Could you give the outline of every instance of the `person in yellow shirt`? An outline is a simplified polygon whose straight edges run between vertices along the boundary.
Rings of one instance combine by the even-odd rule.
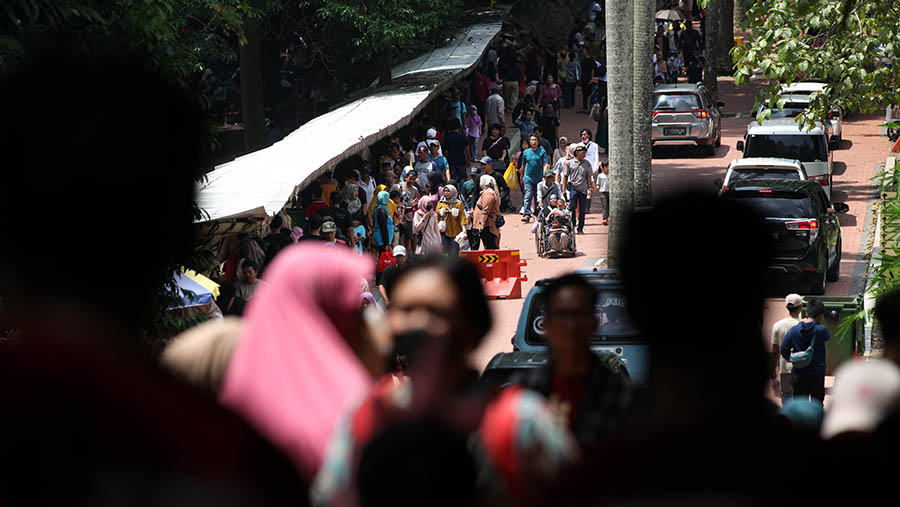
[[[447,185],[443,187],[443,195],[437,207],[437,212],[439,219],[439,227],[442,231],[442,240],[445,254],[452,257],[458,256],[459,246],[455,239],[457,235],[464,231],[467,220],[463,203],[458,198],[458,192],[454,185]]]

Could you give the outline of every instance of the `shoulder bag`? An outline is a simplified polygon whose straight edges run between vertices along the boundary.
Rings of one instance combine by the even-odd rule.
[[[812,340],[809,347],[805,350],[791,353],[789,357],[789,361],[794,368],[806,368],[811,362],[813,357],[815,342],[816,344],[817,333]]]

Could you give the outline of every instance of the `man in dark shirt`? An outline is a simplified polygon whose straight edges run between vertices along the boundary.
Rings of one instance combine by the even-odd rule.
[[[617,427],[630,404],[632,393],[627,381],[611,366],[609,360],[596,355],[590,350],[590,342],[598,325],[593,303],[597,300],[597,292],[584,278],[573,273],[556,279],[545,288],[543,293],[547,306],[544,322],[545,335],[550,346],[551,360],[546,366],[532,370],[514,381],[545,396],[584,447],[596,444]]]
[[[812,345],[813,349],[812,361],[804,367],[793,366],[791,374],[793,397],[812,397],[824,403],[825,390],[824,381],[826,370],[826,343],[830,338],[830,334],[827,328],[821,324],[824,318],[825,308],[824,303],[817,299],[812,299],[807,304],[807,317],[787,332],[780,350],[783,358],[789,361],[791,353],[805,351]]]
[[[394,246],[392,253],[396,262],[389,266],[381,273],[378,285],[378,290],[384,302],[386,308],[390,306],[390,299],[388,294],[400,269],[406,264],[407,250],[403,245]]]
[[[500,77],[503,82],[503,96],[507,110],[511,110],[515,108],[519,98],[520,74],[520,68],[515,55],[509,47],[501,60],[499,67]]]
[[[450,130],[444,134],[444,138],[443,145],[450,168],[451,178],[460,183],[464,181],[466,177],[466,170],[467,160],[471,157],[467,153],[468,140],[465,134],[460,130],[461,126],[457,118],[453,118],[450,122]]]
[[[583,108],[582,112],[588,112],[588,100],[590,96],[592,87],[591,83],[595,76],[594,75],[597,68],[597,62],[589,53],[586,48],[582,48],[581,53],[581,83],[580,83],[583,101]]]
[[[321,229],[324,222],[325,221],[322,215],[316,214],[311,217],[308,222],[308,230],[300,239],[300,241],[325,241],[321,235]]]

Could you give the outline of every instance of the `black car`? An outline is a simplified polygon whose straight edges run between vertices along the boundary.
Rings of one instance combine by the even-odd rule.
[[[825,293],[826,281],[837,281],[840,273],[841,249],[841,232],[839,222],[835,214],[848,212],[849,208],[845,203],[829,204],[829,200],[821,186],[813,181],[801,181],[777,179],[754,179],[734,182],[721,196],[749,206],[765,217],[767,228],[773,242],[773,257],[767,271],[767,277],[782,277],[806,283],[810,294],[820,295]]]

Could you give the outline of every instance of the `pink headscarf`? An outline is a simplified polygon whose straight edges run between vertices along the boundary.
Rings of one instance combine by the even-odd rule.
[[[220,397],[222,403],[248,419],[253,426],[290,457],[305,479],[311,480],[320,466],[333,430],[341,416],[371,389],[372,379],[343,337],[354,314],[360,311],[359,280],[372,272],[373,262],[344,249],[330,248],[310,242],[290,246],[282,250],[266,272],[267,285],[258,289],[248,307],[243,334],[229,363]]]
[[[438,195],[428,195],[422,196],[419,200],[418,205],[418,209],[424,213],[426,210],[426,206],[430,203],[434,206],[438,199]]]

